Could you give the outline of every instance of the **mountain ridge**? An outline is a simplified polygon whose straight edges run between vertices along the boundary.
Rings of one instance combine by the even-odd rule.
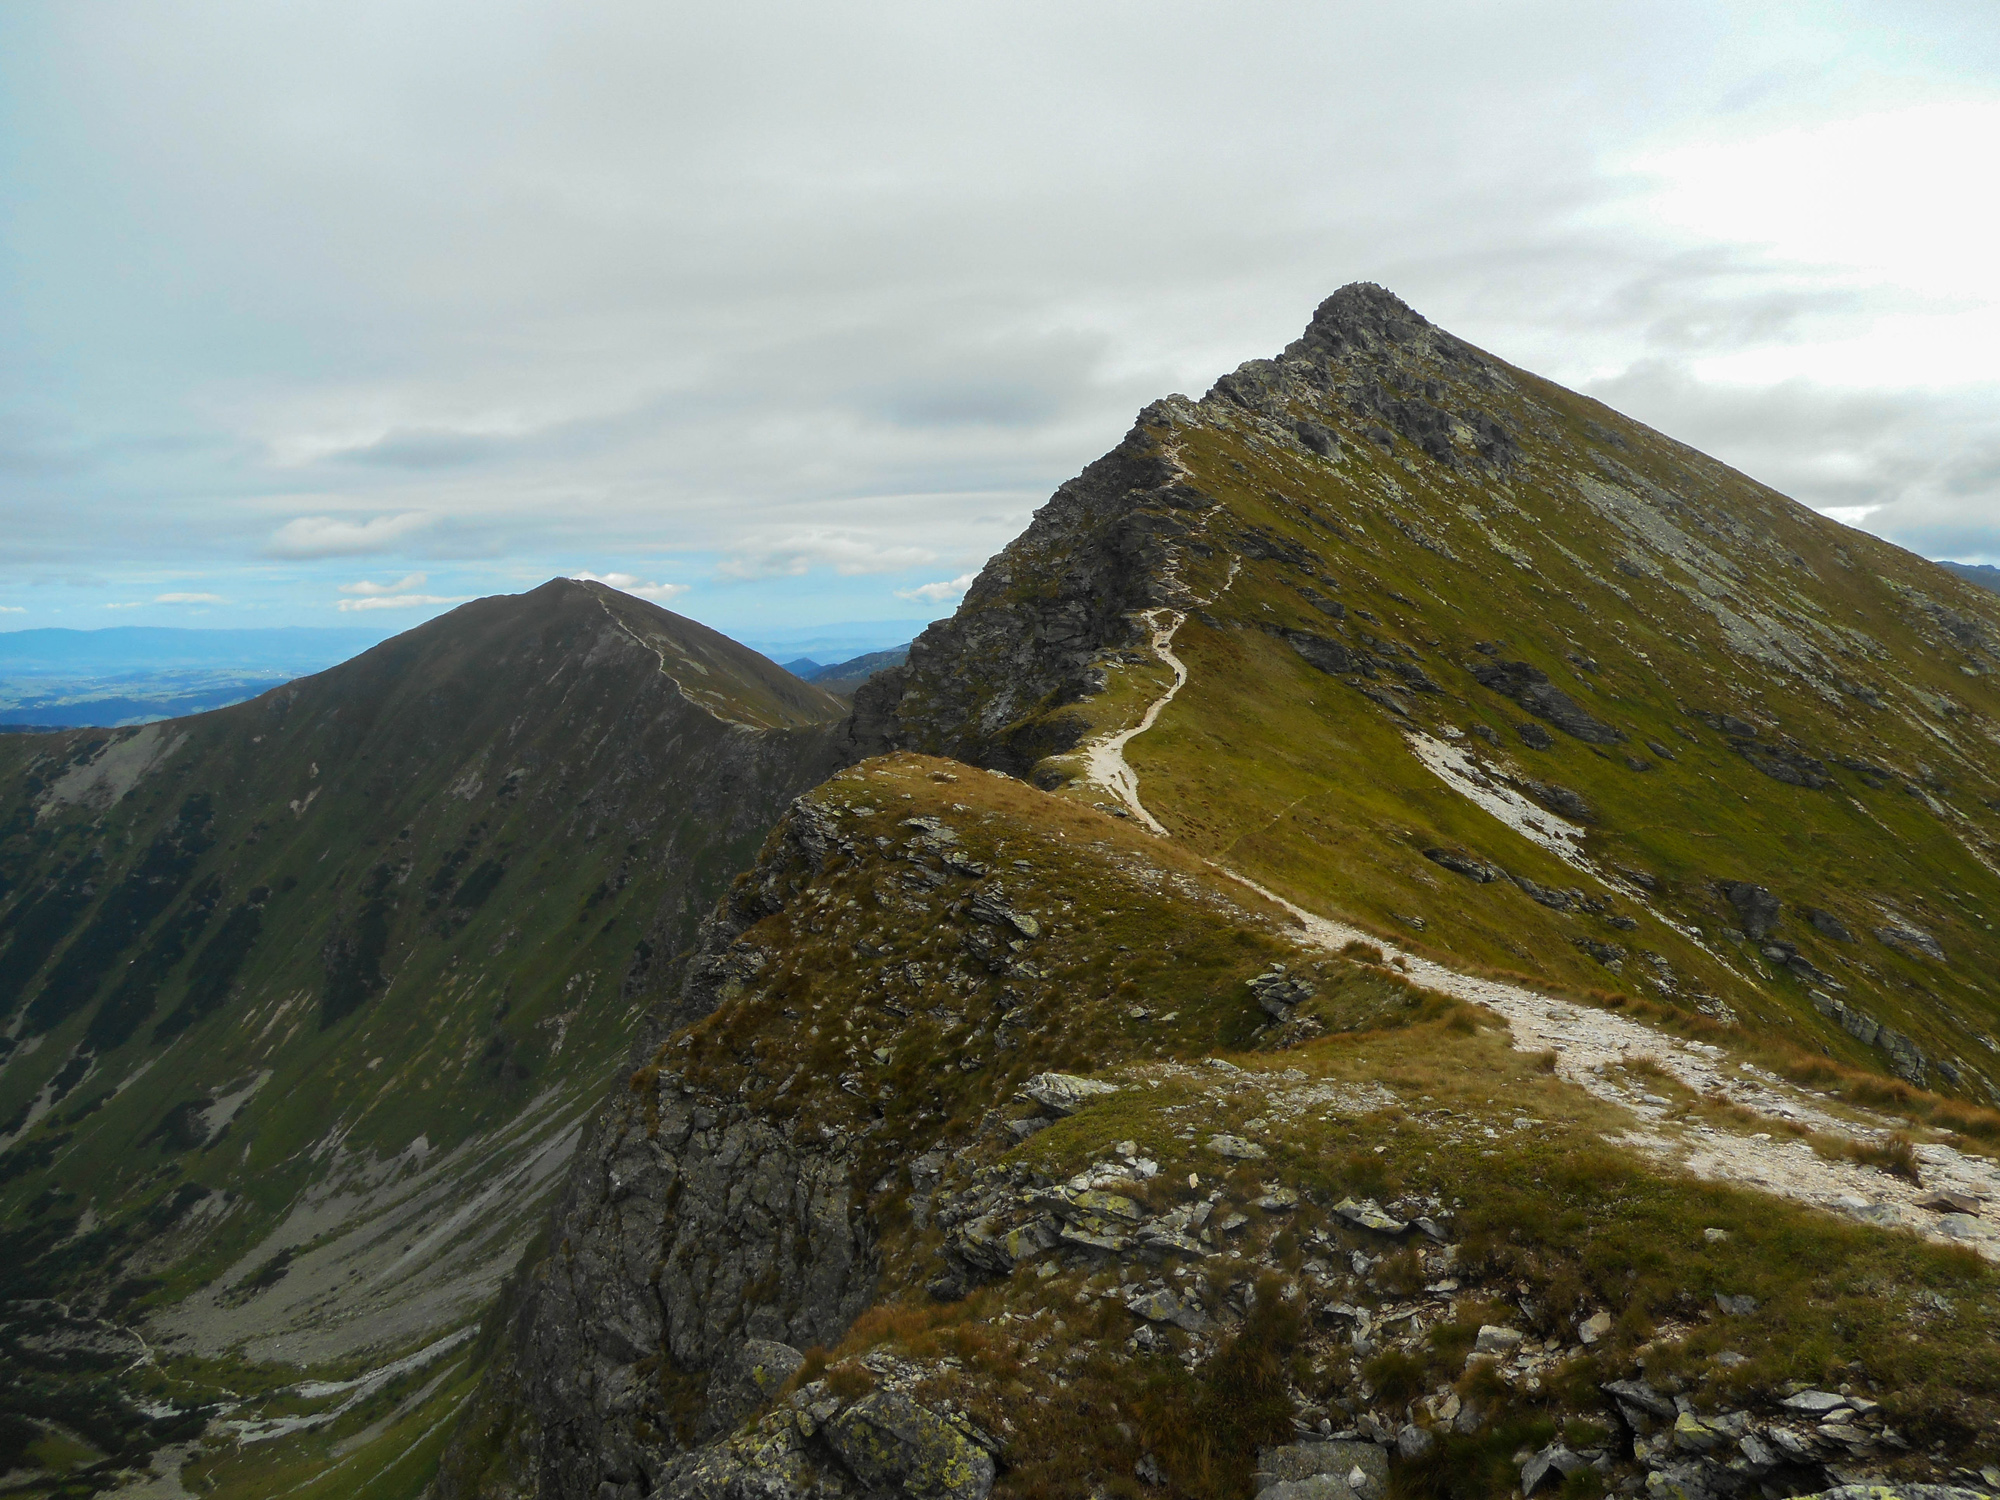
[[[1991,941],[1997,604],[1886,545],[1842,531],[1691,449],[1455,339],[1376,286],[1337,291],[1285,353],[1153,406],[979,574],[960,609],[842,705],[721,637],[614,591],[562,581],[376,648],[352,699],[308,682],[294,698],[126,734],[11,745],[32,783],[0,822],[0,962],[23,972],[0,1099],[56,1093],[0,1156],[13,1266],[70,1302],[7,1305],[9,1435],[89,1407],[102,1480],[150,1452],[193,1487],[226,1495],[388,1493],[593,1500],[770,1496],[1466,1496],[1551,1489],[1739,1500],[1881,1480],[1896,1494],[1963,1500],[2000,1460],[2000,1288]],[[114,1396],[47,1351],[117,1349],[136,1309],[183,1351]],[[294,964],[214,982],[209,947],[283,917]],[[68,1199],[92,1131],[147,1169],[123,1203]],[[314,724],[271,777],[246,747],[253,713]],[[170,1034],[83,1045],[122,1006]],[[81,901],[38,956],[22,914]],[[146,1011],[110,965],[133,950],[158,1002]],[[208,1070],[149,1085],[160,1043]],[[275,810],[260,834],[228,801]],[[287,1358],[317,1378],[272,1386]]]
[[[1215,641],[1226,550],[1238,566],[1275,575],[1252,621],[1235,612],[1223,634],[1250,626],[1300,663],[1289,670],[1347,683],[1389,724],[1418,729],[1424,706],[1480,707],[1479,733],[1514,743],[1505,791],[1560,817],[1595,797],[1520,764],[1554,728],[1567,744],[1593,737],[1583,705],[1613,689],[1596,657],[1617,648],[1625,702],[1654,710],[1646,726],[1616,730],[1569,774],[1599,782],[1607,759],[1681,776],[1671,744],[1713,733],[1754,777],[1733,777],[1745,801],[1768,802],[1771,785],[1899,784],[1942,819],[1978,889],[1992,882],[1995,766],[1942,725],[1993,723],[1989,686],[2000,628],[1991,599],[1899,548],[1840,526],[1593,402],[1560,391],[1436,330],[1379,287],[1337,292],[1280,361],[1250,361],[1195,404],[1180,397],[1150,406],[1113,456],[1085,469],[975,581],[959,614],[919,637],[908,664],[858,691],[854,738],[859,750],[894,745],[945,753],[1084,789],[1079,751],[1155,673],[1148,619],[1182,615],[1199,640]],[[1772,556],[1718,497],[1810,544],[1836,576],[1868,564],[1900,573],[1869,591],[1908,651],[1936,661],[1928,683],[1879,688],[1861,677],[1880,637],[1841,623],[1822,602],[1791,620],[1727,603],[1751,562],[1811,573],[1794,547]],[[1822,732],[1850,737],[1847,753],[1801,749],[1784,726],[1790,710],[1755,705],[1710,664],[1733,659],[1865,717],[1894,716],[1974,781],[1976,801],[1938,802],[1944,772],[1918,755],[1896,768],[1874,764],[1844,713],[1821,715]],[[1611,554],[1599,563],[1544,525],[1538,558],[1501,530],[1526,513],[1510,493],[1559,484],[1586,518],[1572,541]],[[1452,574],[1509,603],[1488,620],[1540,634],[1536,660],[1506,667],[1509,651],[1462,621],[1474,594],[1448,595]],[[1714,868],[1703,893],[1686,892],[1676,919],[1741,931],[1742,919],[1714,892],[1730,882],[1760,885],[1758,869]],[[1625,462],[1632,455],[1685,466],[1709,508],[1690,508]],[[1522,447],[1579,437],[1592,465],[1575,476]],[[1433,868],[1499,869],[1492,859],[1451,854],[1457,827],[1439,827]],[[1399,911],[1435,923],[1424,882],[1408,872],[1399,881]],[[1190,440],[1228,446],[1196,477],[1179,460]],[[1298,496],[1329,482],[1351,508],[1344,518]],[[1560,859],[1520,873],[1542,889],[1568,887]],[[1380,899],[1349,913],[1392,933],[1400,920]],[[1865,933],[1911,921],[1884,910],[1845,918]],[[1989,1019],[1957,1040],[1988,1051],[1993,997],[1980,998]],[[1523,955],[1487,939],[1483,961],[1518,967]],[[1504,420],[1482,408],[1513,390],[1527,396]],[[1526,730],[1493,720],[1493,707],[1530,713]],[[1548,976],[1589,984],[1591,958]],[[1644,875],[1656,851],[1632,849],[1620,857]],[[1243,494],[1247,459],[1264,468],[1255,497]],[[1475,756],[1487,753],[1459,724],[1446,725]],[[1401,586],[1374,574],[1393,553]],[[1669,652],[1686,676],[1661,686]],[[1232,649],[1222,673],[1241,674],[1243,651]],[[1621,636],[1650,628],[1647,652]],[[1789,578],[1780,597],[1810,598]],[[1578,630],[1605,631],[1586,651]],[[1474,768],[1457,786],[1491,778]],[[1169,743],[1157,730],[1140,750]],[[1348,562],[1337,580],[1325,558]]]
[[[1836,1494],[1863,1475],[1891,1494],[1987,1494],[2000,1404],[1989,1348],[2000,1320],[1994,1227],[1991,941],[1995,606],[1925,562],[1825,521],[1701,454],[1438,331],[1381,287],[1338,291],[1281,359],[1246,363],[1202,398],[1158,401],[978,575],[959,610],[857,691],[846,768],[794,805],[707,930],[651,1052],[606,1103],[537,1262],[497,1318],[496,1364],[440,1468],[440,1495],[714,1499],[754,1494],[1467,1496],[1505,1493]]]

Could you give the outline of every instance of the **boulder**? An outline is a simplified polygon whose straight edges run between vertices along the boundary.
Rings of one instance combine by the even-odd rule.
[[[1384,1450],[1372,1443],[1331,1440],[1301,1443],[1259,1450],[1254,1480],[1259,1500],[1384,1500],[1388,1487],[1388,1461]]]
[[[1921,955],[1943,963],[1947,954],[1935,937],[1926,932],[1902,923],[1891,923],[1875,927],[1874,935],[1886,945],[1906,953]]]
[[[820,1488],[820,1475],[794,1422],[765,1422],[748,1434],[678,1455],[658,1474],[651,1493],[661,1500],[790,1500]],[[614,1492],[608,1484],[598,1489],[601,1496]]]
[[[1294,1007],[1314,997],[1316,992],[1311,984],[1300,978],[1290,976],[1282,965],[1274,965],[1270,969],[1251,980],[1249,986],[1261,1009],[1280,1022],[1290,1018]]]
[[[1521,1469],[1521,1487],[1523,1496],[1532,1496],[1541,1485],[1553,1477],[1557,1482],[1580,1469],[1589,1467],[1589,1462],[1560,1443],[1553,1443],[1530,1457]]]
[[[1031,915],[1015,910],[1006,903],[1003,893],[996,889],[981,890],[972,900],[968,909],[970,915],[975,919],[993,926],[1011,929],[1023,938],[1034,938],[1040,935],[1039,921]]]
[[[1354,1200],[1350,1198],[1336,1204],[1333,1211],[1336,1216],[1353,1227],[1389,1235],[1401,1235],[1408,1230],[1410,1224],[1387,1214],[1374,1199]]]
[[[1062,1073],[1044,1072],[1028,1078],[1017,1092],[1018,1096],[1040,1105],[1052,1113],[1063,1116],[1073,1114],[1091,1100],[1118,1092],[1118,1086],[1107,1082]]]
[[[1482,884],[1495,882],[1505,878],[1506,872],[1499,867],[1463,851],[1434,847],[1423,851],[1424,857],[1445,868]]]
[[[1825,789],[1836,785],[1822,760],[1794,747],[1771,745],[1745,738],[1731,740],[1731,747],[1761,773],[1781,783],[1811,789]]]
[[[863,1397],[827,1423],[822,1430],[829,1445],[865,1488],[918,1500],[985,1500],[995,1481],[993,1457],[949,1421],[898,1390],[878,1390]]]
[[[790,1345],[771,1340],[751,1338],[713,1369],[708,1386],[709,1429],[724,1432],[738,1425],[748,1415],[769,1403],[804,1362],[804,1355]]]
[[[1606,1383],[1600,1388],[1614,1400],[1631,1425],[1638,1426],[1633,1420],[1634,1416],[1670,1422],[1677,1417],[1677,1409],[1672,1401],[1643,1380],[1620,1380]]]
[[[1319,423],[1307,420],[1294,423],[1294,432],[1302,446],[1321,457],[1329,457],[1338,451],[1340,444],[1337,436]]]
[[[1578,823],[1595,823],[1596,817],[1594,809],[1581,795],[1569,788],[1556,783],[1529,780],[1522,783],[1523,789],[1541,805],[1565,818]]]
[[[1355,669],[1354,655],[1345,644],[1338,640],[1309,632],[1289,630],[1284,632],[1284,637],[1301,658],[1320,671],[1330,674],[1342,674]]]
[[[1435,1446],[1435,1435],[1428,1429],[1410,1422],[1398,1431],[1396,1445],[1398,1456],[1405,1460],[1420,1458]]]
[[[1809,1389],[1794,1393],[1779,1404],[1787,1410],[1824,1418],[1826,1413],[1851,1408],[1849,1398],[1833,1393],[1819,1390]]]
[[[1783,904],[1767,889],[1751,882],[1718,882],[1717,889],[1737,912],[1741,929],[1750,939],[1764,939],[1775,930]]]
[[[1575,738],[1589,743],[1606,745],[1624,742],[1623,732],[1589,714],[1566,693],[1554,686],[1545,673],[1526,662],[1493,660],[1469,663],[1467,670],[1483,686],[1513,700],[1523,708]]]
[[[1168,1323],[1192,1333],[1202,1333],[1211,1330],[1214,1324],[1198,1304],[1191,1300],[1184,1300],[1169,1290],[1162,1289],[1143,1294],[1128,1301],[1127,1308],[1133,1315],[1150,1323]]]
[[[1263,1160],[1267,1154],[1261,1145],[1229,1134],[1217,1134],[1208,1140],[1206,1149],[1217,1155],[1236,1160]]]

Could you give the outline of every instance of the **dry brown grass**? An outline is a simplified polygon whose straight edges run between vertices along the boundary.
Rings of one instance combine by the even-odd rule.
[[[1780,1046],[1758,1049],[1758,1060],[1790,1081],[1831,1094],[1847,1102],[1870,1109],[1891,1110],[1981,1143],[2000,1144],[2000,1111],[1941,1096],[1899,1080],[1854,1067],[1795,1047]]]

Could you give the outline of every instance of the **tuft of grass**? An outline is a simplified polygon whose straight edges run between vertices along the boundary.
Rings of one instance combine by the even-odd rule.
[[[1845,1155],[1856,1162],[1918,1185],[1922,1183],[1920,1165],[1914,1151],[1914,1144],[1907,1134],[1895,1133],[1880,1141],[1852,1140],[1847,1143]]]
[[[1375,1390],[1377,1399],[1393,1405],[1401,1405],[1423,1393],[1427,1385],[1426,1363],[1416,1355],[1398,1348],[1388,1348],[1377,1353],[1364,1362],[1362,1369],[1364,1377]]]
[[[1176,1492],[1203,1500],[1238,1500],[1247,1494],[1257,1447],[1288,1441],[1292,1431],[1287,1372],[1291,1357],[1306,1331],[1304,1316],[1294,1304],[1282,1297],[1276,1277],[1261,1280],[1256,1299],[1242,1326],[1210,1361],[1192,1376],[1179,1371],[1156,1374],[1135,1400],[1136,1414],[1148,1444],[1166,1470]]]

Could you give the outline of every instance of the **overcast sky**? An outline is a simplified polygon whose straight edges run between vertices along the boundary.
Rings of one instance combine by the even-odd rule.
[[[1835,515],[1931,556],[2000,562],[1999,5],[1967,4],[1436,3],[679,5],[615,3],[6,0],[0,20],[0,626],[412,624],[459,599],[588,571],[745,638],[891,642],[951,607],[963,582],[1062,480],[1117,441],[1143,403],[1283,348],[1334,287],[1374,279],[1472,342],[1608,401]]]

